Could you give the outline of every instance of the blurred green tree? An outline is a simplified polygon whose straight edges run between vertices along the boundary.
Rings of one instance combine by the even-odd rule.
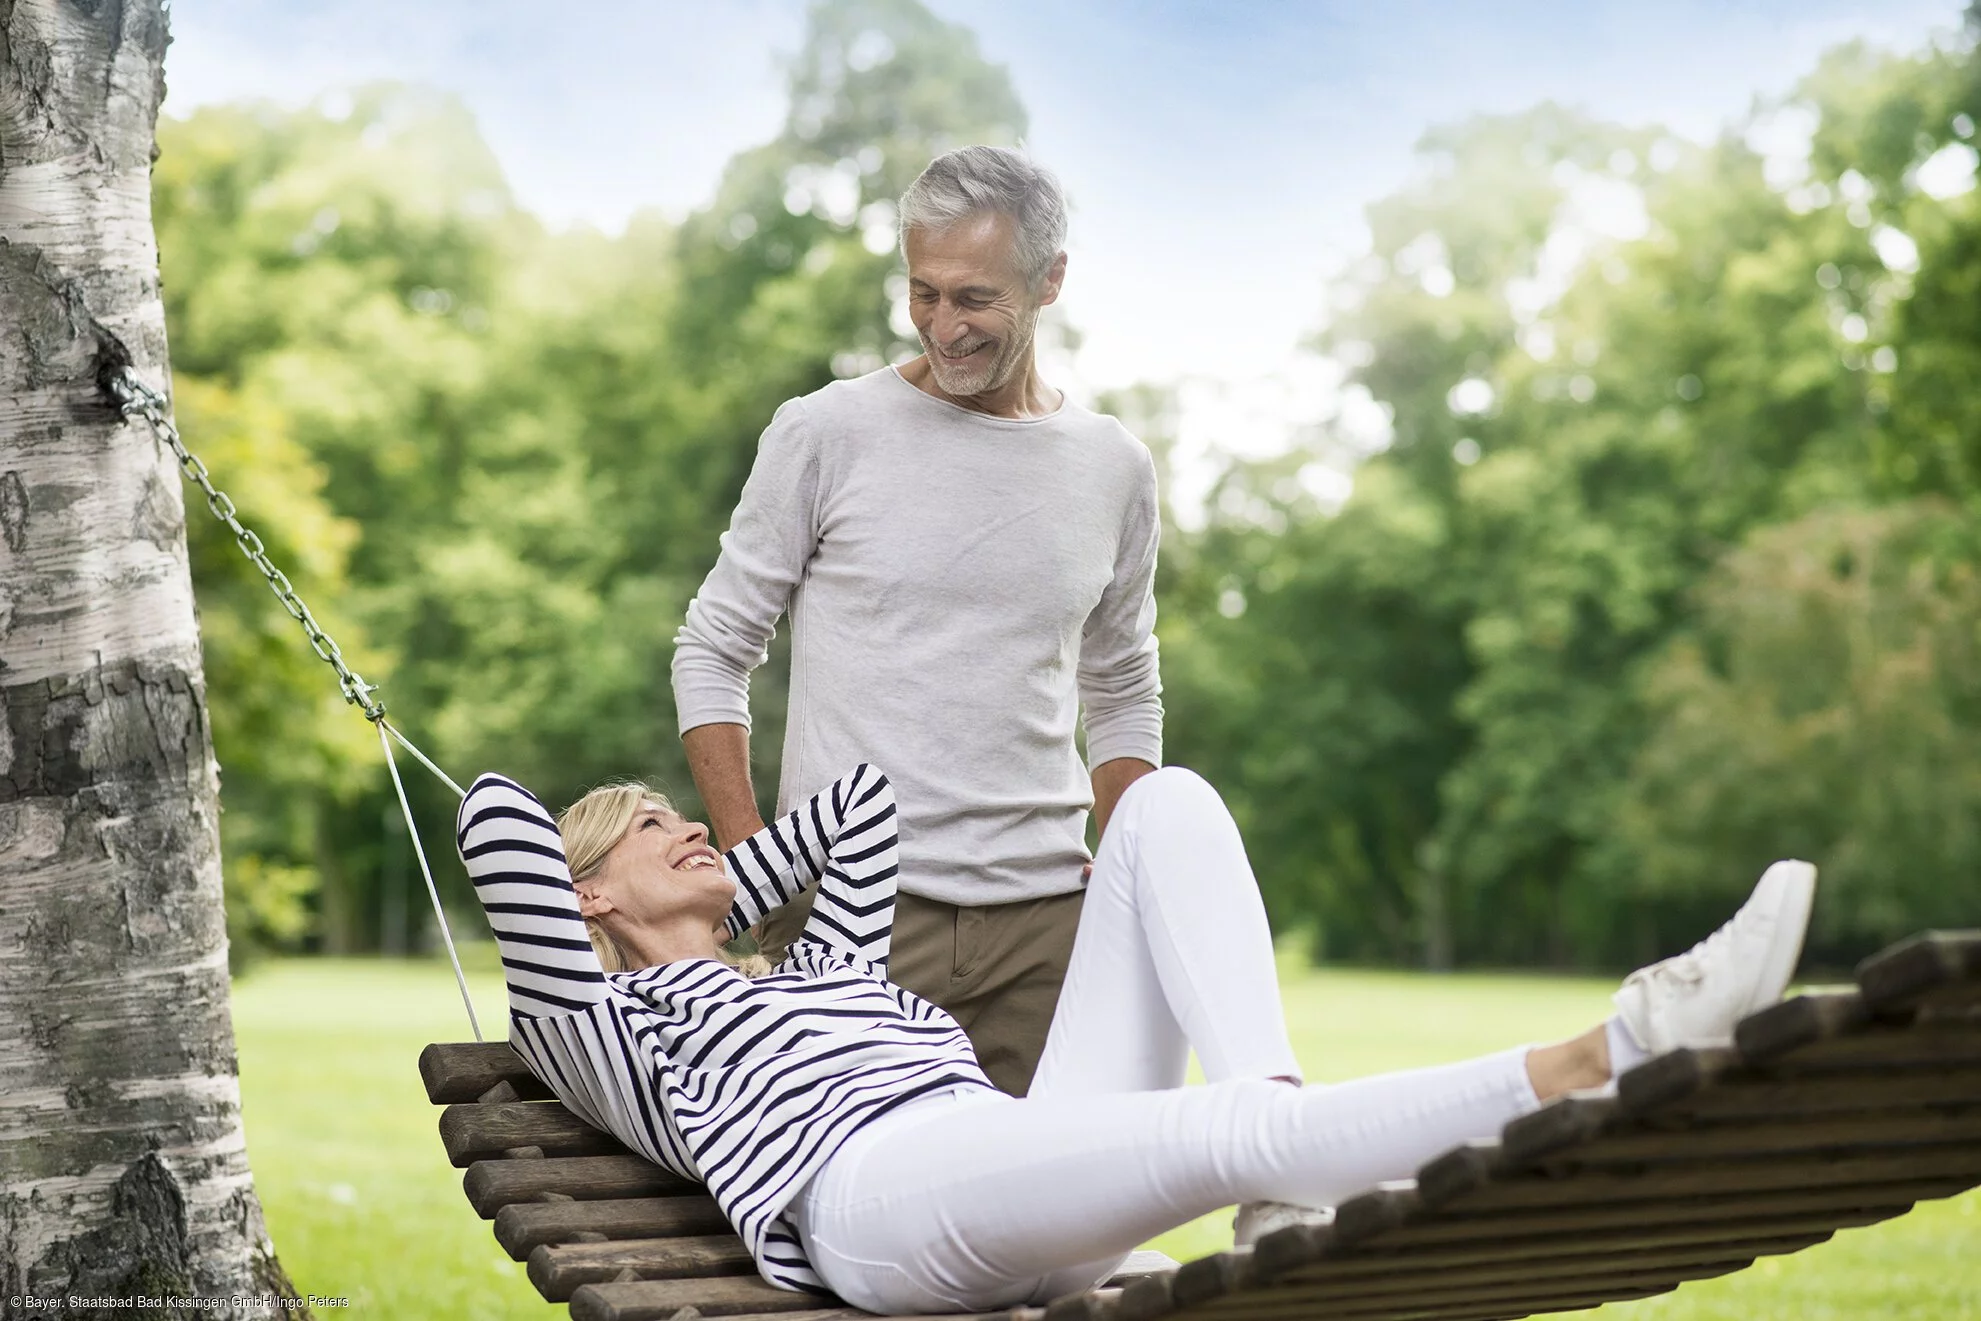
[[[778,138],[733,160],[712,203],[679,226],[643,213],[619,236],[548,232],[516,206],[489,150],[457,100],[418,88],[378,85],[295,112],[264,106],[215,107],[162,126],[156,201],[170,325],[189,432],[321,615],[384,685],[396,719],[456,771],[500,766],[557,801],[609,775],[639,774],[687,787],[668,691],[668,650],[688,599],[712,561],[762,428],[782,399],[881,364],[900,351],[907,324],[896,308],[893,200],[934,153],[958,142],[1018,140],[1025,119],[1003,70],[984,62],[970,33],[911,0],[832,0],[816,5],[791,73],[791,110]],[[357,949],[417,940],[424,923],[368,732],[341,706],[300,636],[220,531],[199,526],[193,546],[215,694],[216,744],[228,777],[230,883],[240,944],[295,942],[309,924],[324,948]],[[783,681],[774,668],[759,685],[761,783],[775,783]],[[416,775],[408,785],[432,841],[448,839],[450,795]]]
[[[1820,708],[1856,725],[1833,757],[1876,755],[1890,785],[1940,785],[1908,813],[1898,799],[1833,796],[1827,833],[1783,804],[1820,786],[1822,769],[1754,806],[1745,836],[1702,807],[1735,792],[1728,738],[1774,739],[1756,714],[1774,701],[1754,657],[1782,655],[1757,607],[1770,591],[1801,600],[1813,581],[1778,574],[1741,596],[1723,584],[1760,582],[1756,547],[1875,513],[1885,575],[1870,597],[1911,584],[1930,542],[1937,588],[1897,611],[1946,615],[1933,637],[1960,633],[1959,566],[1973,561],[1932,504],[1883,502],[1939,492],[1972,507],[1972,361],[1981,339],[1973,146],[1977,60],[1969,44],[1897,57],[1848,46],[1831,53],[1780,112],[1814,124],[1806,168],[1761,156],[1738,130],[1705,147],[1544,107],[1429,134],[1420,180],[1370,209],[1373,252],[1338,284],[1321,346],[1389,413],[1390,434],[1339,512],[1320,507],[1289,476],[1316,452],[1233,470],[1196,545],[1195,597],[1165,601],[1166,645],[1180,605],[1191,617],[1171,679],[1173,710],[1225,709],[1195,752],[1239,800],[1278,920],[1311,927],[1323,954],[1362,959],[1574,964],[1630,962],[1678,945],[1742,894],[1767,852],[1833,850],[1837,897],[1818,924],[1817,955],[1846,959],[1898,929],[1972,905],[1947,742],[1971,738],[1973,714],[1949,678],[1905,709],[1912,728],[1942,723],[1936,740],[1878,736],[1862,689],[1918,648],[1895,633],[1868,648],[1857,669],[1828,670]],[[1942,901],[1927,902],[1890,875],[1910,858],[1934,868]],[[1699,666],[1698,656],[1747,657],[1739,674]],[[1334,434],[1317,456],[1334,464],[1355,438]],[[1707,711],[1719,743],[1683,734]]]
[[[1971,40],[1901,56],[1840,47],[1779,107],[1766,156],[1746,123],[1703,145],[1545,105],[1429,133],[1419,178],[1369,210],[1372,251],[1337,282],[1317,347],[1343,365],[1349,410],[1296,454],[1227,471],[1201,528],[1168,525],[1159,577],[1170,754],[1220,782],[1246,830],[1275,921],[1332,958],[1449,963],[1620,964],[1680,945],[1742,892],[1766,852],[1809,851],[1833,870],[1816,952],[1837,959],[1972,900],[1962,819],[1975,714],[1960,673],[1981,455],[1971,383],[1981,364],[1981,195],[1974,188],[1981,71]],[[550,233],[517,207],[466,111],[438,93],[383,85],[301,112],[231,106],[162,125],[156,209],[185,418],[320,612],[386,687],[396,717],[454,768],[504,768],[558,800],[607,775],[637,773],[686,788],[666,676],[671,637],[715,550],[764,424],[779,401],[913,351],[894,239],[894,197],[945,146],[1022,139],[1025,111],[968,31],[911,0],[829,0],[812,8],[780,133],[732,160],[711,203],[677,224],[644,213],[621,234]],[[236,940],[359,948],[417,940],[422,922],[370,744],[257,578],[214,527],[193,528],[221,760]],[[1176,397],[1155,382],[1104,401],[1166,456]],[[784,682],[777,663],[759,673],[758,783],[774,784]],[[1309,464],[1355,475],[1347,503],[1318,499]],[[419,813],[443,841],[452,803],[416,779]],[[1846,661],[1796,664],[1834,632],[1854,639]],[[1849,781],[1852,759],[1878,767],[1881,787]]]
[[[1981,549],[1972,519],[1946,502],[1829,509],[1761,529],[1720,563],[1698,593],[1700,616],[1659,658],[1646,677],[1653,731],[1637,752],[1610,847],[1648,893],[1676,908],[1724,906],[1722,875],[1729,867],[1755,872],[1784,853],[1821,860],[1824,890],[1814,933],[1820,946],[1841,949],[1888,942],[1922,926],[1971,924],[1981,868],[1981,673]]]

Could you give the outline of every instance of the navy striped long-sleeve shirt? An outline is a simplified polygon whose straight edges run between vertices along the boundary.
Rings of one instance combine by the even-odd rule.
[[[885,979],[897,870],[895,803],[887,778],[863,764],[723,856],[738,893],[726,923],[732,937],[815,880],[820,890],[804,935],[770,974],[750,981],[716,959],[683,960],[623,973],[604,974],[588,941],[554,820],[530,791],[497,775],[484,775],[473,784],[459,813],[459,847],[498,943],[509,989],[512,1046],[573,1112],[673,1172],[704,1182],[772,1284],[825,1293],[785,1213],[795,1195],[854,1131],[910,1098],[955,1088],[991,1088],[963,1031],[945,1012]]]

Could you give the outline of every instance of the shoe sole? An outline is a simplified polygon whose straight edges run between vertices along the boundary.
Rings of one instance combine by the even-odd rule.
[[[1763,885],[1778,873],[1784,874],[1780,883],[1787,890],[1777,909],[1777,928],[1762,965],[1754,996],[1748,1007],[1750,1013],[1780,1001],[1799,961],[1813,905],[1817,874],[1814,865],[1798,860],[1783,860],[1771,865],[1762,878]]]

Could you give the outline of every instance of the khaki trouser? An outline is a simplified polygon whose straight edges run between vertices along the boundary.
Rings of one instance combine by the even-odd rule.
[[[980,906],[956,905],[903,893],[897,895],[888,978],[947,1011],[964,1028],[990,1081],[1013,1095],[1024,1096],[1040,1059],[1072,951],[1084,890],[1041,899]],[[802,930],[810,912],[815,886],[791,903],[773,911],[762,921],[760,947],[775,962]]]

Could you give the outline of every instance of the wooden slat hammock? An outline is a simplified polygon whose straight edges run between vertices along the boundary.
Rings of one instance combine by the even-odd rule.
[[[1251,1249],[1219,1253],[1178,1267],[1144,1257],[1106,1287],[998,1315],[1009,1321],[1148,1321],[1167,1316],[1245,1321],[1489,1321],[1648,1296],[1821,1242],[1842,1228],[1871,1224],[1981,1183],[1981,931],[1924,933],[1860,964],[1855,987],[1802,994],[1743,1020],[1732,1048],[1669,1052],[1622,1076],[1615,1097],[1564,1097],[1509,1125],[1498,1139],[1462,1145],[1424,1166],[1414,1180],[1383,1186],[1341,1204],[1331,1225],[1280,1230]],[[474,1208],[548,1301],[569,1303],[573,1321],[690,1321],[694,1315],[804,1321],[865,1317],[864,1312],[768,1286],[706,1192],[634,1155],[554,1101],[505,1042],[428,1045],[419,1065],[431,1101],[442,1105],[440,1135]]]
[[[1981,1183],[1981,931],[1919,935],[1864,962],[1853,989],[1800,996],[1745,1019],[1730,1049],[1670,1052],[1629,1072],[1613,1098],[1563,1098],[1507,1126],[1500,1139],[1461,1146],[1424,1166],[1415,1179],[1349,1199],[1326,1227],[1284,1229],[1249,1249],[1217,1254],[1177,1267],[1146,1253],[1109,1286],[1005,1314],[1006,1321],[1149,1321],[1169,1315],[1250,1321],[1487,1321],[1647,1296],[1823,1241],[1840,1228],[1870,1224]],[[766,1284],[707,1192],[648,1163],[558,1105],[505,1042],[484,1042],[393,753],[394,740],[456,794],[461,788],[387,720],[376,687],[354,672],[170,422],[166,397],[127,366],[99,381],[107,399],[165,443],[337,677],[341,693],[375,726],[477,1042],[428,1045],[419,1063],[448,1153],[474,1206],[547,1300],[570,1303],[573,1321],[689,1321],[697,1315],[819,1321],[866,1314]]]

